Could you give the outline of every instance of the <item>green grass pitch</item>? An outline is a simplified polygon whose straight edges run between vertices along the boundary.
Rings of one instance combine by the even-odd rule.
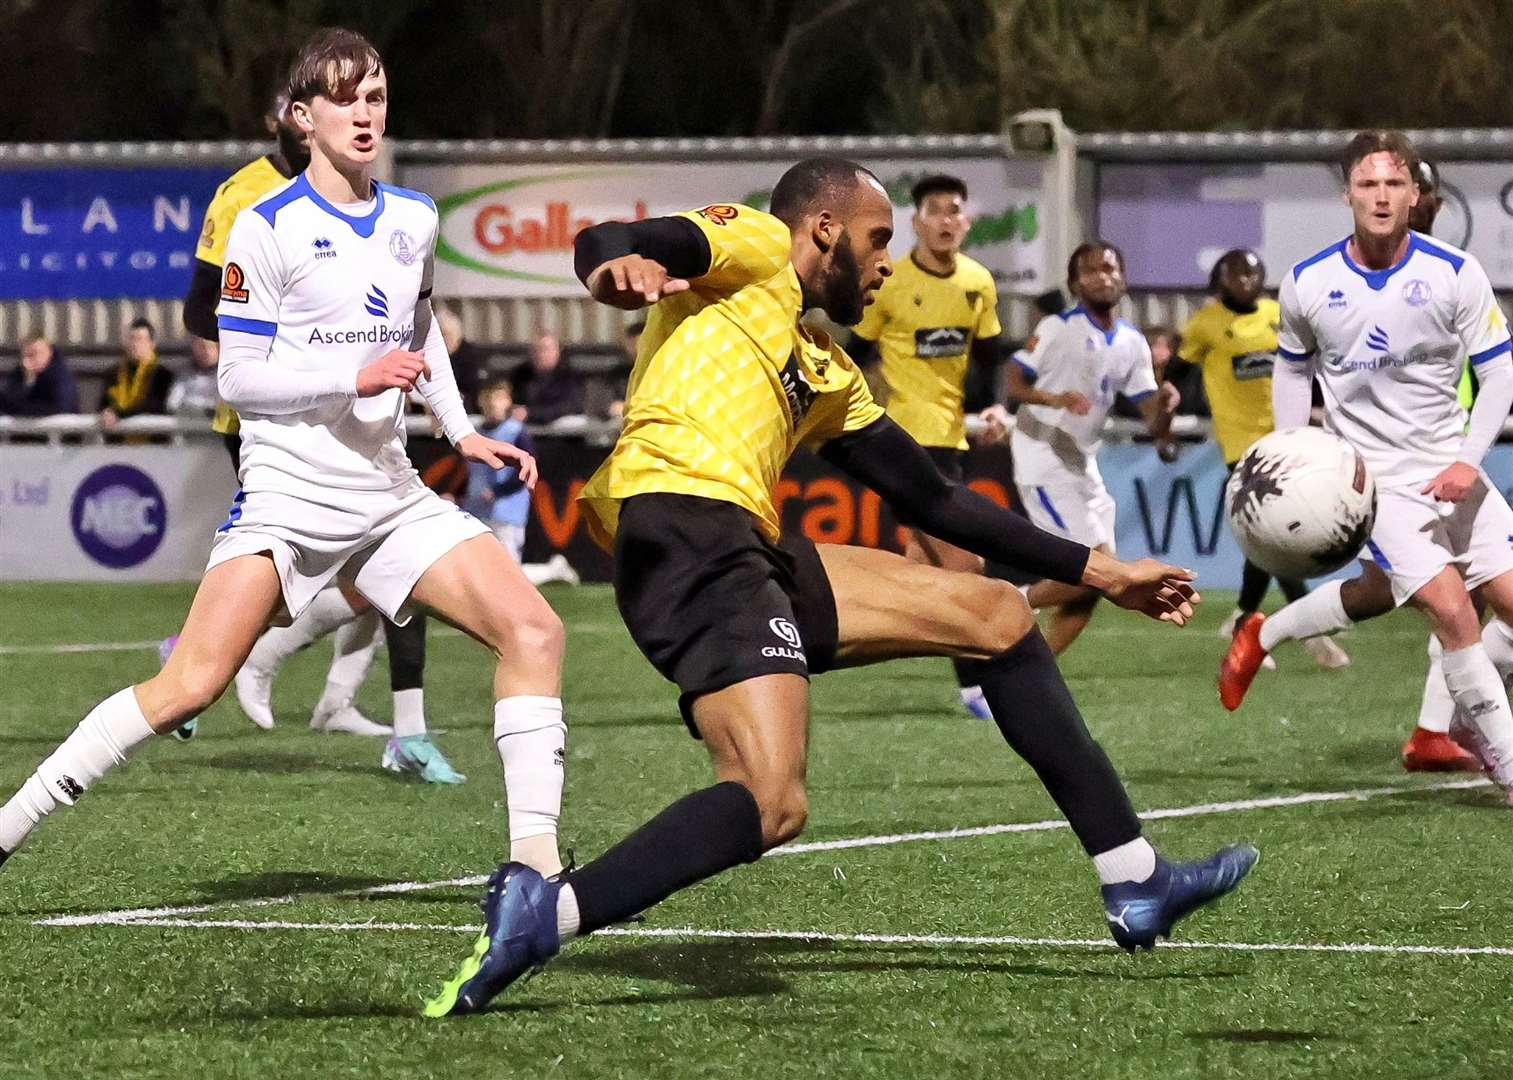
[[[1210,596],[1197,625],[1180,632],[1105,609],[1063,665],[1089,723],[1127,779],[1138,808],[1179,810],[1148,829],[1167,854],[1193,857],[1231,840],[1256,842],[1263,861],[1234,898],[1180,925],[1176,942],[1134,957],[1107,947],[1093,872],[1064,827],[823,849],[770,858],[672,898],[632,934],[582,942],[483,1016],[427,1022],[418,1009],[469,948],[479,888],[467,884],[383,891],[393,883],[435,883],[487,873],[506,850],[484,651],[463,637],[433,630],[427,688],[431,724],[468,784],[428,789],[379,770],[380,742],[311,733],[306,724],[330,651],[322,644],[292,660],[276,684],[277,730],[260,733],[226,700],[207,713],[192,744],[157,739],[74,808],[57,814],[0,873],[0,1078],[272,1077],[284,1080],[348,1077],[1077,1077],[1081,1078],[1498,1077],[1512,1076],[1513,818],[1490,787],[1402,774],[1395,753],[1415,718],[1425,664],[1422,625],[1409,613],[1381,620],[1341,638],[1355,665],[1326,673],[1289,645],[1237,715],[1221,710],[1212,685],[1230,596]],[[814,684],[809,843],[1044,821],[1055,809],[994,729],[959,712],[945,661],[916,661],[829,675]],[[709,775],[704,756],[676,719],[675,694],[634,651],[604,587],[549,591],[568,624],[569,780],[562,840],[585,859]],[[38,645],[148,642],[177,627],[188,586],[0,586],[0,799],[8,794],[96,700],[156,668],[150,647],[60,653]],[[114,924],[37,925],[57,916],[186,906],[194,911]],[[388,717],[383,655],[359,704]],[[1267,805],[1268,798],[1328,793],[1339,796]]]

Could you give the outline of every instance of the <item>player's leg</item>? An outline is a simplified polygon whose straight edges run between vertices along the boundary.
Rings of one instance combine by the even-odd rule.
[[[424,735],[427,731],[424,700],[424,672],[426,660],[426,639],[428,618],[425,612],[418,610],[407,623],[401,625],[386,621],[384,627],[387,647],[394,722],[393,731],[396,738]]]
[[[368,607],[355,618],[343,624],[332,634],[333,654],[322,693],[312,713],[310,727],[318,731],[385,738],[393,733],[391,728],[374,722],[357,709],[353,702],[358,691],[371,669],[386,621],[378,612]]]
[[[1319,667],[1328,670],[1336,670],[1347,666],[1351,663],[1350,656],[1328,634],[1303,639],[1303,647]],[[1309,594],[1307,582],[1300,579],[1278,578],[1278,584],[1288,603],[1296,603]],[[1390,609],[1390,587],[1382,576],[1380,586],[1386,590],[1386,597],[1379,603],[1373,605],[1373,609],[1379,607],[1384,611]],[[1348,610],[1361,610],[1361,606],[1352,599],[1347,599],[1342,593],[1342,604]]]
[[[1159,858],[1147,839],[1116,770],[1087,728],[1022,593],[1005,582],[913,564],[887,552],[823,544],[818,550],[836,604],[836,666],[855,666],[903,656],[944,655],[981,660],[982,688],[1006,742],[1032,766],[1091,858],[1102,885],[1112,932],[1121,946],[1150,945],[1182,915],[1232,889],[1255,861],[1254,848],[1226,848],[1205,862],[1177,868]]]
[[[492,536],[476,535],[455,545],[428,566],[416,581],[409,597],[475,638],[494,654],[494,740],[502,764],[506,789],[512,859],[549,875],[561,870],[556,841],[564,778],[566,729],[560,695],[564,632],[561,620],[521,572],[518,564]],[[402,529],[391,540],[400,546],[405,543]]]
[[[271,706],[272,682],[280,666],[291,656],[358,617],[370,608],[360,594],[347,585],[332,584],[321,591],[300,615],[288,626],[269,628],[259,639],[236,677],[235,686],[238,703],[249,719],[263,729],[272,729],[275,721]]]
[[[1060,483],[1019,486],[1020,500],[1032,522],[1042,529],[1110,553],[1114,550],[1114,502],[1101,481],[1090,477],[1073,476]],[[1087,626],[1100,598],[1097,592],[1080,585],[1043,581],[1032,584],[1026,593],[1030,606],[1038,611],[1051,611],[1044,635],[1054,655],[1058,656],[1072,644]]]
[[[257,637],[282,602],[279,574],[271,557],[261,554],[233,558],[209,568],[201,582],[173,651],[160,671],[143,683],[121,690],[96,706],[54,752],[42,762],[0,812],[0,860],[21,845],[33,828],[61,805],[71,805],[109,770],[125,761],[132,749],[151,735],[170,732],[208,708],[223,693]]]
[[[1431,634],[1428,639],[1428,665],[1417,724],[1400,751],[1400,758],[1406,771],[1481,771],[1482,765],[1479,759],[1455,742],[1449,733],[1457,708],[1446,686],[1442,662],[1443,650],[1437,637]]]

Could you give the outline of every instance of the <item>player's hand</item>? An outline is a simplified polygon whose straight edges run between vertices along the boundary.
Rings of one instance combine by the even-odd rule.
[[[361,398],[374,397],[390,389],[400,389],[408,393],[414,390],[419,379],[430,379],[430,370],[421,351],[393,350],[358,371],[357,380],[357,396]]]
[[[691,287],[686,279],[670,277],[661,263],[633,254],[609,260],[598,267],[588,277],[586,285],[595,300],[625,310],[636,310],[658,302],[662,297],[685,291]]]
[[[978,416],[984,425],[984,430],[980,438],[980,442],[989,444],[1003,442],[1008,436],[1014,424],[1011,415],[1003,404],[995,404],[983,410]]]
[[[1438,501],[1457,503],[1463,500],[1479,480],[1479,471],[1467,462],[1454,462],[1435,477],[1422,489],[1420,493],[1431,495]]]
[[[1079,416],[1087,415],[1091,410],[1092,404],[1090,399],[1082,393],[1075,391],[1065,391],[1054,396],[1052,404]]]
[[[1180,391],[1177,386],[1169,382],[1162,382],[1158,390],[1158,397],[1159,411],[1163,414],[1174,414],[1182,400]]]
[[[1127,563],[1095,549],[1090,557],[1085,579],[1118,606],[1141,613],[1151,618],[1181,626],[1193,618],[1195,606],[1202,600],[1192,584],[1195,575],[1192,570],[1168,565],[1147,557]]]
[[[510,443],[493,439],[475,433],[465,437],[456,444],[456,450],[467,460],[484,464],[496,469],[514,466],[518,470],[521,481],[529,490],[534,488],[538,474],[537,464],[533,456]]]
[[[106,408],[100,411],[98,418],[101,428],[107,431],[115,430],[120,421],[119,415],[112,408]]]

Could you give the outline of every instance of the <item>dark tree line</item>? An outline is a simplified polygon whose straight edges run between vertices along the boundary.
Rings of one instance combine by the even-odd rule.
[[[393,133],[409,137],[506,137],[958,132],[996,130],[1004,116],[1027,107],[1057,106],[1079,130],[1505,125],[1513,92],[1513,3],[1508,0],[920,0],[689,0],[677,5],[620,0],[0,0],[0,141],[248,136],[260,132],[260,115],[296,44],[314,28],[337,21],[368,33],[393,63]]]

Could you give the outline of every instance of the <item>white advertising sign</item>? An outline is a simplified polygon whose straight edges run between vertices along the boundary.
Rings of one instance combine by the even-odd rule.
[[[38,446],[6,445],[0,448],[0,580],[137,581],[195,580],[203,571],[214,529],[225,520],[236,483],[222,445],[207,442],[179,447]]]
[[[404,168],[403,182],[434,197],[441,217],[435,288],[441,296],[582,296],[581,286],[572,272],[572,240],[578,231],[596,222],[659,216],[721,202],[766,207],[772,186],[791,162],[609,163],[585,165],[429,165]],[[966,250],[993,271],[1001,290],[1034,295],[1048,287],[1044,238],[1043,163],[1037,159],[983,157],[867,161],[887,187],[896,205],[894,255],[901,256],[913,245],[908,189],[921,177],[942,171],[962,178],[968,186],[974,222]]]

